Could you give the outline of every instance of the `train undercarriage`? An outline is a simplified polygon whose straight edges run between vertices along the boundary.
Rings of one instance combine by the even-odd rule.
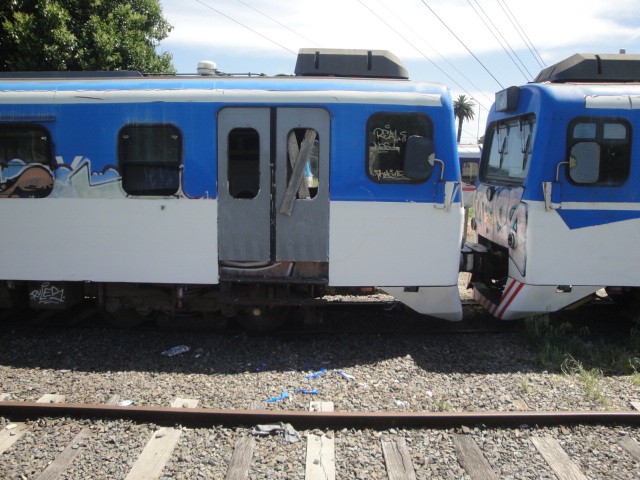
[[[317,321],[318,313],[314,307],[328,304],[324,297],[327,293],[360,294],[373,291],[373,287],[335,289],[327,287],[327,264],[286,264],[256,265],[242,268],[239,264],[222,266],[220,283],[213,285],[133,283],[80,282],[64,281],[0,281],[0,309],[22,308],[63,310],[84,302],[91,302],[109,323],[121,327],[133,327],[155,316],[174,317],[198,317],[212,324],[226,325],[227,319],[235,318],[240,325],[248,330],[257,332],[272,330],[283,324],[295,310],[307,324]]]

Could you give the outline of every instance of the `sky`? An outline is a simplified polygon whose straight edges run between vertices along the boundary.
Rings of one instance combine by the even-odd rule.
[[[540,70],[577,53],[618,53],[622,48],[628,53],[640,54],[640,0],[393,0],[160,0],[164,16],[172,26],[171,32],[159,45],[158,52],[171,52],[178,73],[195,73],[198,61],[213,60],[221,72],[238,73],[293,74],[297,53],[300,48],[345,48],[389,50],[401,59],[412,80],[443,83],[449,87],[453,98],[464,95],[476,104],[474,120],[464,124],[461,143],[473,143],[483,134],[488,110],[493,102],[495,92],[513,85],[521,85],[533,80]]]

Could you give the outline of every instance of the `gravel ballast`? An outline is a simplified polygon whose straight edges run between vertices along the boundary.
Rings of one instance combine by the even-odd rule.
[[[268,404],[267,409],[308,410],[310,401],[333,401],[335,411],[446,411],[529,410],[629,410],[640,394],[628,375],[609,375],[599,379],[600,396],[588,395],[580,378],[541,370],[519,333],[481,334],[445,334],[366,333],[366,317],[360,333],[253,336],[241,333],[233,334],[160,330],[118,330],[106,328],[64,329],[9,326],[0,339],[0,391],[14,401],[35,401],[46,393],[64,394],[67,403],[103,403],[114,394],[139,406],[169,406],[176,397],[197,399],[201,408],[243,409],[256,400],[265,401],[287,391],[290,398]],[[93,432],[81,447],[78,459],[62,478],[124,478],[157,426],[123,421],[60,419],[30,420],[28,432],[16,445],[0,456],[0,478],[32,478],[44,469],[84,426]],[[626,479],[640,477],[640,468],[617,443],[625,435],[638,436],[633,428],[618,426],[593,426],[542,428],[526,425],[516,429],[485,428],[471,425],[463,432],[473,437],[500,478],[555,478],[553,473],[528,438],[548,435],[558,440],[588,478]],[[394,429],[386,431],[344,429],[335,432],[337,478],[364,479],[387,478],[380,440],[386,436],[406,438],[418,478],[469,478],[458,462],[452,438],[459,429]],[[251,435],[251,427],[176,428],[182,428],[182,436],[161,478],[223,478],[236,441],[243,435]],[[279,436],[257,438],[250,479],[304,478],[305,442],[285,444]],[[181,344],[189,347],[189,352],[168,357],[161,353]],[[295,389],[318,390],[314,396],[301,393]],[[359,315],[377,315],[375,310],[365,309]],[[0,419],[0,430],[12,420]]]

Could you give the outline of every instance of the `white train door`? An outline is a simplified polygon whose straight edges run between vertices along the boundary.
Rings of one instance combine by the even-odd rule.
[[[218,218],[219,261],[235,262],[301,261],[308,262],[328,262],[329,248],[329,114],[322,108],[260,108],[228,107],[220,111],[218,118]]]

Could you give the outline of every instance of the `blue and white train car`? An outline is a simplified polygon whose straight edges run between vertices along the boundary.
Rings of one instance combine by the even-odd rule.
[[[466,207],[472,207],[476,189],[475,185],[477,181],[481,154],[481,146],[477,144],[458,144],[458,153],[461,172],[461,184],[463,205]]]
[[[243,316],[246,324],[258,329],[275,325],[290,306],[314,305],[329,287],[379,286],[419,312],[449,319],[462,318],[457,282],[463,216],[451,98],[445,86],[411,81],[396,57],[381,51],[301,50],[294,77],[231,76],[210,70],[206,76],[149,77],[130,74],[35,75],[15,74],[0,77],[0,218],[2,222],[2,247],[0,251],[0,307],[9,307],[27,298],[33,308],[63,307],[90,296],[115,318],[132,323],[149,311],[218,313]]]
[[[477,245],[466,245],[465,252],[466,269],[473,271],[474,297],[499,319],[516,319],[535,313],[555,311],[589,298],[604,286],[611,292],[633,293],[640,285],[640,250],[638,246],[640,229],[640,55],[588,55],[573,56],[542,71],[533,83],[499,92],[488,119],[473,221],[479,240]]]

